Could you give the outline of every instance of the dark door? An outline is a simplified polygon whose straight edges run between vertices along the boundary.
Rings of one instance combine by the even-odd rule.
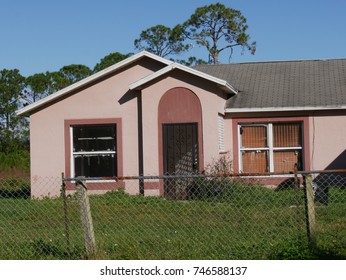
[[[181,124],[163,124],[163,141],[164,173],[171,175],[189,175],[198,172],[199,168],[198,147],[198,128],[197,123],[186,123]],[[191,180],[187,177],[183,178],[165,180],[165,194],[173,198],[180,198],[182,199],[186,197],[188,190],[188,184]]]

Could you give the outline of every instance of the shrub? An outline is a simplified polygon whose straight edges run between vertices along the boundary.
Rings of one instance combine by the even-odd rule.
[[[225,155],[221,155],[218,159],[214,159],[210,162],[212,163],[207,164],[204,171],[205,175],[211,176],[224,175],[228,175],[232,173],[233,171],[232,164],[232,160],[231,160],[229,155],[227,154],[223,154]]]
[[[25,150],[20,150],[8,153],[0,152],[0,170],[5,171],[6,171],[14,169],[18,169],[26,171],[28,171],[30,167],[30,156],[29,151]]]

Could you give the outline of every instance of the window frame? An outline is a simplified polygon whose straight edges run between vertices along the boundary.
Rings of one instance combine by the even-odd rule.
[[[71,134],[70,127],[80,125],[93,125],[110,124],[115,125],[116,129],[116,137],[117,165],[116,163],[117,169],[117,177],[123,177],[123,160],[122,125],[122,118],[98,118],[96,119],[68,119],[64,120],[64,136],[65,158],[65,172],[64,176],[67,178],[75,178],[71,176],[71,160],[72,156],[71,143],[74,139],[71,139]],[[108,180],[101,180],[101,179],[97,182],[105,182],[106,184],[101,184],[94,186],[89,184],[88,187],[95,188],[101,187],[102,188],[107,185]]]
[[[118,161],[117,156],[117,128],[116,124],[80,124],[76,125],[71,125],[70,128],[70,149],[71,153],[70,162],[70,173],[72,178],[76,177],[75,166],[75,156],[84,156],[84,155],[88,156],[96,155],[94,156],[101,155],[114,155],[115,159],[115,160],[114,164],[116,169],[115,172],[115,177],[119,176],[118,175],[118,171],[117,164]],[[114,151],[109,150],[87,151],[81,151],[75,152],[74,145],[74,136],[73,129],[77,127],[91,127],[93,126],[114,126]],[[91,176],[86,176],[85,175],[86,179],[91,178],[93,177]],[[112,176],[105,176],[108,177],[114,177]]]
[[[300,120],[287,120],[287,121],[253,122],[237,122],[238,152],[238,168],[240,173],[244,172],[243,171],[243,152],[254,151],[264,151],[268,154],[266,155],[268,164],[267,165],[267,173],[275,173],[274,158],[274,153],[277,151],[295,151],[299,150],[302,156],[301,161],[301,168],[304,169],[304,155],[305,151],[304,146],[304,121]],[[274,147],[274,134],[273,125],[276,124],[300,124],[300,133],[301,137],[300,141],[302,146],[282,147]],[[241,130],[243,126],[247,127],[262,126],[266,127],[266,136],[267,138],[266,143],[266,147],[254,147],[248,148],[242,147],[242,135]]]

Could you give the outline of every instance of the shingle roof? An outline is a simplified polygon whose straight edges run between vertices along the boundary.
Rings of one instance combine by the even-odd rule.
[[[293,110],[297,108],[311,110],[315,109],[330,108],[335,109],[342,108],[346,108],[346,59],[333,59],[329,60],[309,60],[297,61],[265,62],[245,63],[214,65],[199,65],[195,69],[228,81],[239,93],[231,98],[226,102],[226,111],[245,109],[259,110],[272,109],[282,109],[289,108]]]

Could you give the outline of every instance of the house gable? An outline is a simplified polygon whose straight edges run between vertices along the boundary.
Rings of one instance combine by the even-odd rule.
[[[225,80],[220,79],[202,72],[196,70],[177,63],[173,63],[160,70],[129,85],[130,90],[136,89],[140,89],[148,83],[165,75],[175,70],[179,70],[191,75],[201,78],[214,83],[218,86],[224,91],[228,93],[237,94],[237,92],[232,85],[231,85]]]
[[[87,88],[94,85],[107,78],[111,76],[115,75],[121,71],[125,70],[135,63],[140,64],[141,59],[142,61],[148,59],[152,61],[152,65],[148,67],[146,63],[147,68],[151,71],[156,71],[161,68],[172,63],[171,61],[165,59],[145,51],[143,51],[119,62],[90,76],[67,87],[38,101],[23,108],[17,111],[17,114],[27,116],[44,108],[52,103],[57,102],[65,98],[74,93],[82,91]]]

